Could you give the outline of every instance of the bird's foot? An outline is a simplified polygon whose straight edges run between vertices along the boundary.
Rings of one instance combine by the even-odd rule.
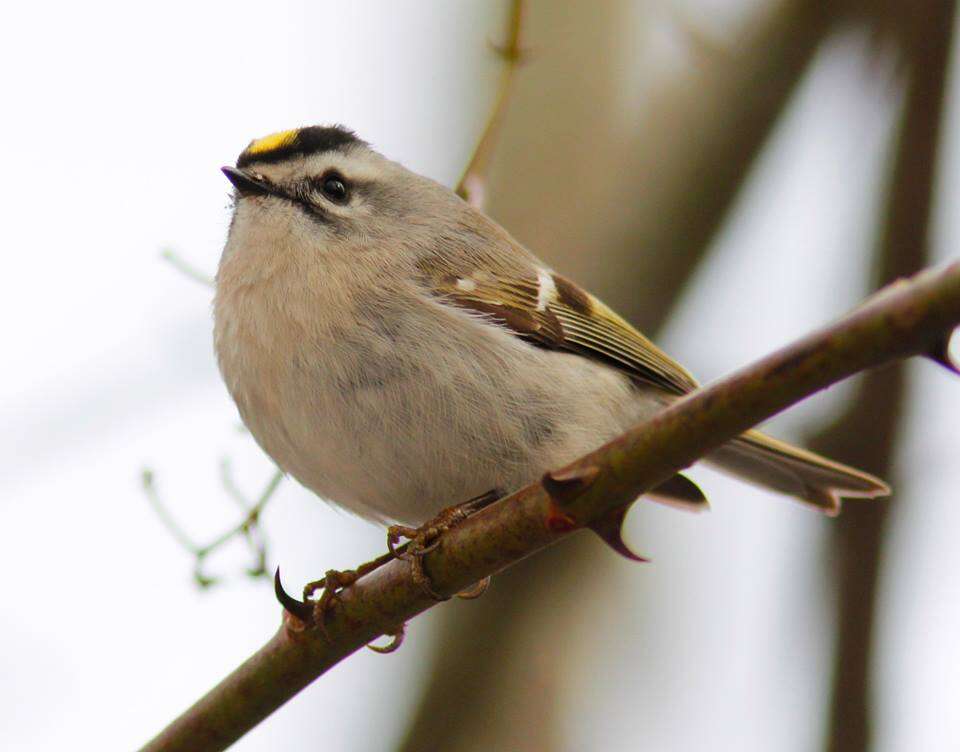
[[[305,584],[303,591],[303,603],[312,603],[313,619],[318,626],[324,631],[324,635],[329,639],[325,626],[326,615],[336,602],[341,590],[355,583],[361,575],[358,570],[335,570],[331,569],[326,572],[322,579]],[[320,598],[313,598],[318,591],[320,591]]]
[[[388,544],[389,552],[352,570],[328,570],[323,578],[307,584],[303,591],[303,601],[299,601],[285,593],[280,582],[279,568],[275,576],[275,591],[278,599],[288,613],[297,619],[300,625],[317,625],[329,642],[330,638],[326,628],[326,617],[338,601],[340,593],[365,575],[381,567],[396,558],[410,563],[413,580],[436,601],[448,598],[438,593],[424,570],[422,558],[439,546],[442,534],[471,515],[500,498],[502,493],[492,491],[460,504],[444,509],[432,520],[418,528],[395,525],[388,528]],[[405,625],[401,624],[392,631],[384,633],[394,638],[389,644],[382,646],[367,645],[370,649],[382,653],[394,652],[403,641]],[[481,596],[486,590],[491,580],[488,576],[469,589],[456,594],[459,598],[472,599]],[[398,545],[403,538],[409,540],[404,545]]]
[[[392,551],[351,570],[328,570],[322,579],[308,583],[303,590],[303,603],[311,606],[310,620],[319,626],[329,641],[325,626],[326,615],[338,600],[339,593],[345,588],[349,587],[362,577],[379,568],[396,558],[396,554]],[[373,648],[379,652],[391,652],[398,647],[403,637],[403,624],[396,631],[391,633],[394,637],[394,642],[388,650]],[[318,591],[321,591],[319,598],[313,598]],[[291,610],[282,598],[281,600],[285,607]],[[293,604],[298,604],[294,599]]]
[[[410,562],[412,577],[419,587],[431,597],[439,601],[449,599],[437,591],[423,567],[423,557],[438,547],[443,533],[501,497],[500,493],[494,490],[460,504],[443,509],[437,516],[418,528],[396,525],[388,527],[387,544],[391,554],[397,558]],[[489,585],[489,576],[472,588],[457,594],[460,598],[469,599],[476,598],[483,594]],[[403,539],[408,539],[407,544],[400,546],[396,545]]]

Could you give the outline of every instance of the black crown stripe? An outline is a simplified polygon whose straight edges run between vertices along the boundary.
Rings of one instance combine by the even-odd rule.
[[[288,138],[277,138],[277,146],[270,148],[257,148],[258,144],[272,137],[252,142],[237,160],[236,166],[241,169],[255,163],[276,163],[300,156],[304,156],[336,150],[344,151],[346,147],[355,144],[367,145],[350,130],[340,125],[333,126],[313,126],[305,127],[293,132]]]

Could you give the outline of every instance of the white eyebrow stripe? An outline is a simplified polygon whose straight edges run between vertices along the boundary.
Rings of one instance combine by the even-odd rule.
[[[556,286],[552,274],[548,271],[539,268],[537,272],[538,285],[537,310],[542,312],[546,310],[548,304],[552,301],[556,299]]]

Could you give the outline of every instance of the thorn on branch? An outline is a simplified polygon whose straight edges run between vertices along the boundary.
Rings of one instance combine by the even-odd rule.
[[[626,506],[613,510],[606,515],[590,525],[589,528],[617,553],[633,561],[644,563],[651,561],[637,554],[627,545],[622,536],[624,520],[632,504]]]
[[[548,471],[542,478],[541,483],[553,501],[562,507],[568,505],[582,495],[593,483],[599,475],[599,468],[593,465],[584,467],[570,467],[555,471]]]
[[[948,335],[934,345],[928,353],[928,357],[956,375],[960,375],[960,362],[951,354],[951,342],[957,339],[957,345],[960,346],[960,330],[956,330],[950,335]]]

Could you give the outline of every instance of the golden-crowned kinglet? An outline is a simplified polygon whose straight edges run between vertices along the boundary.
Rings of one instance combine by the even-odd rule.
[[[309,127],[278,133],[252,142],[225,174],[236,188],[234,213],[216,279],[215,345],[223,377],[251,434],[280,467],[323,498],[370,519],[420,524],[447,506],[491,491],[510,492],[595,448],[697,386],[691,375],[599,300],[548,267],[497,224],[439,184],[381,156],[351,132],[339,127]],[[750,430],[705,460],[746,480],[835,513],[841,497],[877,497],[889,492],[880,479]],[[667,484],[654,492],[664,501],[701,503],[684,483]]]

